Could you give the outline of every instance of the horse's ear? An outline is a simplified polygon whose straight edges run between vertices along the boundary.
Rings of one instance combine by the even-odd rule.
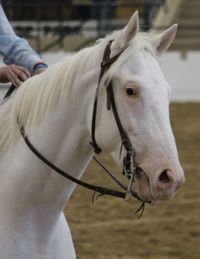
[[[123,49],[127,47],[130,42],[134,37],[139,30],[139,18],[138,11],[135,11],[131,18],[130,19],[128,23],[123,30],[119,33],[117,38],[115,40],[113,44],[115,47],[113,48],[122,49]]]
[[[174,25],[170,27],[166,30],[157,36],[153,39],[153,43],[156,48],[158,55],[162,54],[165,51],[169,48],[176,35],[178,25],[176,24],[174,24]]]
[[[128,45],[130,41],[134,38],[136,34],[139,30],[139,18],[138,11],[135,11],[131,18],[130,19],[128,23],[124,29],[122,31],[124,43],[126,45]]]

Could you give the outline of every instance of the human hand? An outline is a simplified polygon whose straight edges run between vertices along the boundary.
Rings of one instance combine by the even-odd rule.
[[[0,68],[0,82],[3,83],[11,82],[15,87],[19,87],[23,81],[25,81],[31,76],[28,70],[23,67],[13,64],[11,65],[5,66]]]

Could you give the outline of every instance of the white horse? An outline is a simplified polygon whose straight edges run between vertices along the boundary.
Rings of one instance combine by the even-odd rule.
[[[106,37],[94,46],[83,50],[63,62],[51,66],[42,74],[26,81],[17,92],[14,97],[1,106],[0,115],[0,239],[0,259],[26,259],[30,258],[39,259],[72,259],[76,257],[70,231],[64,215],[63,210],[75,187],[75,183],[64,178],[51,169],[33,154],[24,141],[20,134],[18,120],[24,128],[32,144],[53,163],[78,179],[80,178],[93,156],[94,152],[92,147],[89,143],[91,139],[91,123],[94,98],[100,70],[100,64],[104,50],[109,40],[113,40],[111,47],[111,57],[116,55],[123,50],[124,51],[105,74],[101,81],[99,95],[96,125],[96,140],[101,148],[111,153],[121,167],[123,162],[119,158],[119,152],[121,144],[121,138],[112,112],[106,109],[106,90],[107,82],[112,79],[117,109],[122,123],[136,152],[136,159],[140,170],[137,175],[136,181],[138,194],[142,199],[150,200],[165,199],[172,197],[184,181],[184,174],[179,162],[176,146],[169,119],[169,103],[171,90],[162,73],[156,57],[168,48],[176,34],[177,26],[172,26],[161,34],[156,36],[138,33],[139,21],[137,11],[124,29]]]

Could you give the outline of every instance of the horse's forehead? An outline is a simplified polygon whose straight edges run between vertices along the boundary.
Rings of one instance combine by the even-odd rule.
[[[155,77],[159,78],[159,76],[162,81],[164,79],[163,74],[160,68],[159,64],[157,60],[151,53],[146,50],[139,50],[135,49],[137,50],[133,50],[124,62],[120,68],[117,72],[118,75],[122,74],[120,73],[127,74],[136,75],[140,77],[148,77],[150,80],[150,77]]]
[[[141,72],[142,70],[143,74],[145,72],[152,72],[154,71],[161,72],[159,65],[155,56],[151,53],[148,51],[144,49],[140,50],[138,50],[133,53],[130,57],[130,61],[132,62],[132,66],[136,71]]]
[[[132,51],[126,61],[125,61],[123,66],[124,70],[128,70],[137,74],[141,72],[145,64],[145,57],[143,52],[138,50],[134,50],[136,51]]]

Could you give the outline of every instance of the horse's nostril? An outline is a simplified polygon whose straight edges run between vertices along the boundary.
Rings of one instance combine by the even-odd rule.
[[[159,177],[159,181],[163,183],[169,183],[173,180],[172,179],[169,174],[168,171],[169,170],[164,170],[160,175]]]

